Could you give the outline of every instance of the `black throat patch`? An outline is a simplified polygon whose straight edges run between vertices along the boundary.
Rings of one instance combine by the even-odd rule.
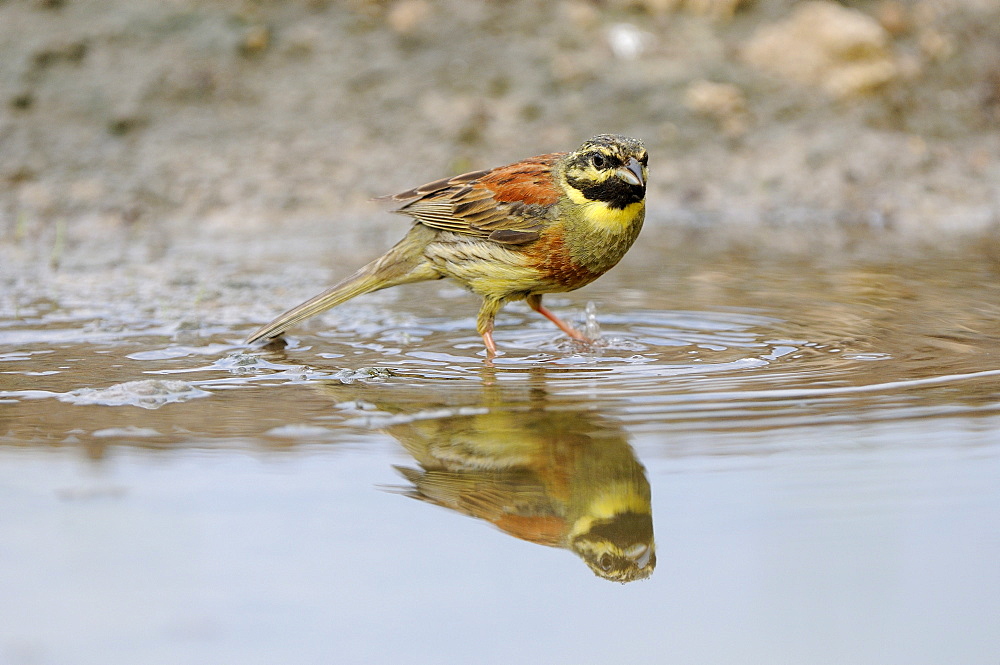
[[[611,176],[602,182],[596,183],[586,180],[573,177],[567,177],[567,184],[580,191],[588,200],[604,202],[612,209],[624,209],[630,205],[643,200],[645,193],[645,185],[632,185],[615,176]]]

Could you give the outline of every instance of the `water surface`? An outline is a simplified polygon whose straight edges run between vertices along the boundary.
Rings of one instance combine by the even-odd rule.
[[[589,662],[633,659],[698,663],[995,663],[1000,655],[1000,376],[997,273],[991,261],[931,253],[913,258],[751,258],[736,251],[708,259],[638,248],[620,268],[583,291],[545,301],[589,333],[593,344],[573,343],[523,305],[508,306],[497,320],[498,360],[486,364],[474,329],[475,299],[447,284],[418,285],[361,298],[293,331],[285,348],[246,349],[239,340],[257,324],[322,288],[330,274],[317,262],[278,271],[225,255],[98,266],[86,262],[49,269],[6,263],[0,317],[0,551],[0,663],[332,662]]]

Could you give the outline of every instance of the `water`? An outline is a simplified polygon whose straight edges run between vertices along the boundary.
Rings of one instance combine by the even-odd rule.
[[[598,662],[636,659],[693,663],[994,663],[1000,658],[1000,345],[1000,287],[989,259],[930,252],[882,259],[687,256],[650,244],[592,287],[545,303],[596,339],[589,345],[570,341],[523,305],[508,306],[498,319],[496,339],[504,354],[488,365],[474,330],[475,300],[452,286],[429,284],[371,295],[296,329],[285,348],[245,349],[239,341],[255,325],[320,289],[329,276],[320,261],[255,263],[225,253],[104,264],[80,254],[51,271],[34,261],[5,262],[0,328],[0,663]]]

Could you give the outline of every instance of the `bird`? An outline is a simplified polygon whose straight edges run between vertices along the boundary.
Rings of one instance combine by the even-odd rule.
[[[495,368],[486,367],[477,388],[449,381],[430,391],[425,387],[386,383],[325,381],[315,384],[316,393],[339,404],[360,402],[374,409],[369,425],[396,439],[412,460],[394,466],[404,483],[381,486],[384,490],[474,518],[524,542],[571,551],[599,578],[624,583],[651,577],[657,563],[650,484],[622,423],[589,405],[568,402],[548,391],[547,384],[552,375],[541,365],[528,382],[495,381]]]
[[[360,295],[408,283],[450,278],[483,299],[475,324],[490,359],[498,354],[493,334],[495,317],[506,302],[525,300],[529,307],[550,320],[571,338],[586,341],[584,336],[541,304],[544,294],[573,291],[593,281],[619,263],[638,236],[644,222],[648,153],[641,140],[616,134],[600,134],[585,141],[574,151],[543,154],[503,166],[441,179],[382,199],[404,204],[394,211],[415,219],[408,233],[387,252],[332,287],[284,313],[248,336],[245,344],[275,338],[302,321]]]
[[[650,487],[642,464],[638,461],[620,425],[586,411],[500,408],[477,414],[434,417],[400,418],[385,430],[401,443],[419,467],[394,466],[409,485],[391,489],[410,497],[488,522],[507,534],[529,542],[573,551],[600,578],[623,583],[650,577],[656,565]]]

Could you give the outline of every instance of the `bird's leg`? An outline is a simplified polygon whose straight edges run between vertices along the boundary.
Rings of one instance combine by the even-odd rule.
[[[487,351],[487,358],[491,359],[496,356],[497,350],[495,342],[493,338],[494,320],[502,304],[499,300],[485,298],[482,305],[477,318],[477,330],[482,337]]]
[[[584,335],[570,326],[555,315],[541,304],[542,294],[531,294],[526,299],[529,306],[535,311],[547,318],[569,336],[574,339],[582,341],[589,341]]]
[[[487,331],[482,334],[483,341],[485,345],[487,352],[487,357],[492,358],[496,356],[497,350],[492,334],[492,331]]]

